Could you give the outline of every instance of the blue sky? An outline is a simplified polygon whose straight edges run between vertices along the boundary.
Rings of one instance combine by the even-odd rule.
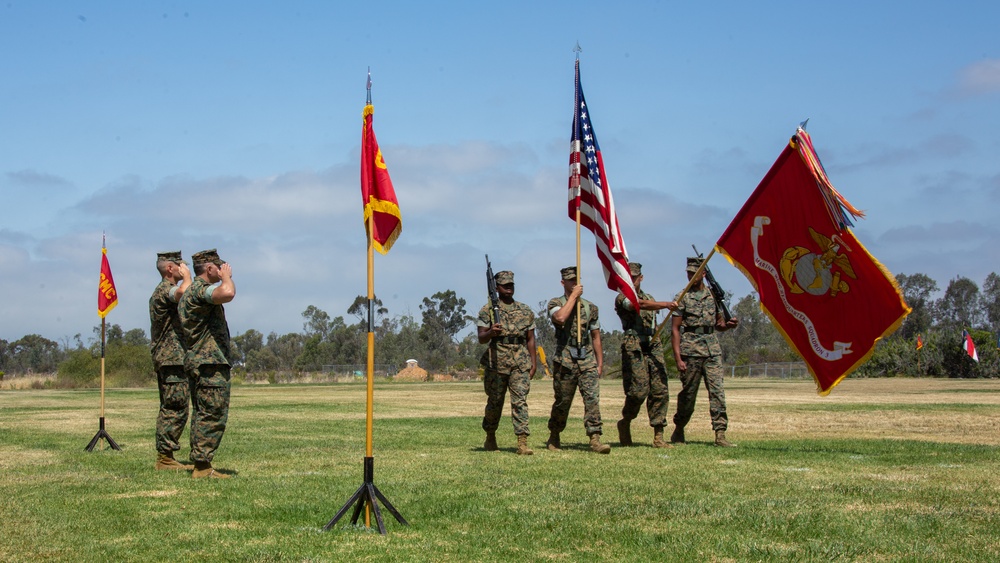
[[[393,315],[419,315],[422,297],[455,289],[473,315],[485,300],[483,255],[489,253],[495,269],[515,270],[518,299],[532,305],[561,293],[558,270],[575,262],[575,227],[565,214],[575,44],[579,40],[582,80],[631,259],[644,263],[645,290],[665,300],[684,287],[684,262],[692,243],[707,252],[766,172],[799,122],[809,117],[809,130],[834,186],[867,215],[854,230],[871,253],[894,273],[926,273],[943,288],[958,275],[981,284],[1000,259],[1000,230],[994,217],[1000,194],[1000,45],[995,34],[1000,8],[996,2],[824,3],[559,2],[454,3],[212,2],[42,2],[5,0],[0,12],[0,194],[5,212],[0,231],[0,338],[12,340],[33,332],[62,342],[99,324],[95,303],[103,231],[121,301],[107,321],[148,331],[148,298],[157,281],[155,252],[182,249],[185,256],[214,246],[233,267],[238,295],[227,311],[232,333],[302,331],[302,311],[311,304],[337,317],[366,289],[365,246],[358,181],[361,118],[367,68],[372,72],[375,129],[403,211],[403,234],[388,256],[375,256],[375,290]],[[585,295],[600,307],[606,328],[619,328],[588,232],[582,242]],[[711,262],[717,279],[739,298],[752,290],[746,279],[721,258]]]

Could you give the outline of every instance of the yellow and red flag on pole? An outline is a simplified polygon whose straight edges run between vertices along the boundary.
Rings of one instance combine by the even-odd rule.
[[[916,343],[916,350],[920,351],[924,345],[922,337],[919,333],[917,336]]]
[[[368,99],[363,111],[363,128],[361,148],[361,186],[364,210],[364,221],[367,229],[374,229],[370,232],[375,249],[384,255],[388,252],[401,232],[401,217],[396,195],[372,127],[373,111],[370,96],[370,76],[368,83],[369,90]]]
[[[851,206],[832,186],[805,130],[801,126],[717,243],[717,249],[746,276],[758,292],[762,308],[770,317],[793,349],[802,357],[817,383],[819,394],[826,395],[844,378],[869,358],[877,341],[896,330],[910,311],[894,278],[865,248],[850,229],[852,219],[864,214]]]
[[[103,319],[118,303],[118,296],[107,256],[107,250],[104,242],[102,239],[102,259],[101,264],[98,297],[98,316]]]

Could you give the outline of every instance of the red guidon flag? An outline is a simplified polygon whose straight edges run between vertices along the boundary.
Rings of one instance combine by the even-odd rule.
[[[106,247],[102,246],[102,259],[101,264],[98,297],[98,314],[100,318],[104,318],[118,303],[118,296],[107,256],[107,252]]]
[[[968,331],[963,329],[962,342],[962,348],[965,353],[971,358],[977,362],[979,361],[977,352],[973,341],[971,336]]]
[[[820,395],[826,395],[845,377],[869,358],[877,341],[896,330],[910,311],[894,278],[865,248],[851,231],[851,217],[860,217],[864,214],[852,207],[831,185],[806,132],[800,128],[718,241],[716,249],[745,274],[760,296],[761,306],[794,350],[802,357],[816,381]]]
[[[371,237],[375,249],[384,255],[388,252],[401,232],[401,217],[395,192],[372,127],[373,105],[369,102],[363,109],[363,130],[361,148],[361,187],[364,210],[364,219],[366,230],[371,229]]]
[[[578,210],[580,225],[591,231],[595,237],[598,259],[602,264],[608,288],[622,292],[638,309],[638,298],[631,279],[626,248],[619,226],[613,198],[605,171],[602,156],[590,118],[590,113],[585,100],[580,81],[579,64],[577,59],[575,70],[575,102],[571,141],[568,212],[570,218],[576,221]]]

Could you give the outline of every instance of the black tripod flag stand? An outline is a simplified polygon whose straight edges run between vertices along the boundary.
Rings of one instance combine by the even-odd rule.
[[[323,529],[329,531],[353,504],[354,508],[351,524],[356,525],[362,509],[365,508],[365,528],[371,528],[371,512],[374,512],[379,531],[384,536],[386,531],[378,501],[403,525],[409,524],[373,483],[373,383],[374,361],[374,313],[375,307],[373,275],[374,249],[377,245],[380,253],[386,254],[402,230],[398,205],[392,184],[377,144],[371,123],[373,108],[371,101],[371,80],[369,71],[367,102],[363,112],[364,120],[361,155],[361,179],[367,237],[367,294],[368,316],[367,351],[366,448],[363,483]]]
[[[105,353],[106,315],[117,305],[118,299],[116,289],[107,257],[105,239],[102,235],[102,255],[98,299],[98,313],[101,319],[101,344],[100,377],[101,384],[99,430],[86,447],[86,451],[91,452],[100,440],[104,439],[113,450],[121,450],[120,446],[114,441],[105,428]]]

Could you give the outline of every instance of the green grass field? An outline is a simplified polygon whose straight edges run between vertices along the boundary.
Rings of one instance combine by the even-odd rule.
[[[588,451],[578,396],[560,453],[544,450],[552,382],[535,381],[530,397],[533,457],[517,457],[509,417],[501,422],[500,453],[483,452],[480,423],[485,399],[480,383],[378,383],[375,388],[374,483],[411,524],[403,527],[385,510],[386,535],[350,525],[350,512],[329,532],[322,528],[363,482],[365,385],[234,386],[229,426],[214,465],[239,474],[228,480],[192,480],[188,472],[154,471],[153,429],[158,402],[155,389],[107,391],[106,428],[124,450],[83,451],[98,428],[99,391],[0,390],[0,560],[135,561],[814,561],[995,561],[1000,559],[1000,381],[887,379],[847,380],[826,397],[817,396],[811,381],[728,380],[731,449],[712,447],[705,392],[687,432],[690,444],[662,451],[649,447],[652,435],[644,415],[632,424],[636,447],[618,448],[615,426],[624,399],[619,381],[606,381],[602,389],[602,411],[611,455],[599,456]],[[680,384],[670,381],[674,397]]]

